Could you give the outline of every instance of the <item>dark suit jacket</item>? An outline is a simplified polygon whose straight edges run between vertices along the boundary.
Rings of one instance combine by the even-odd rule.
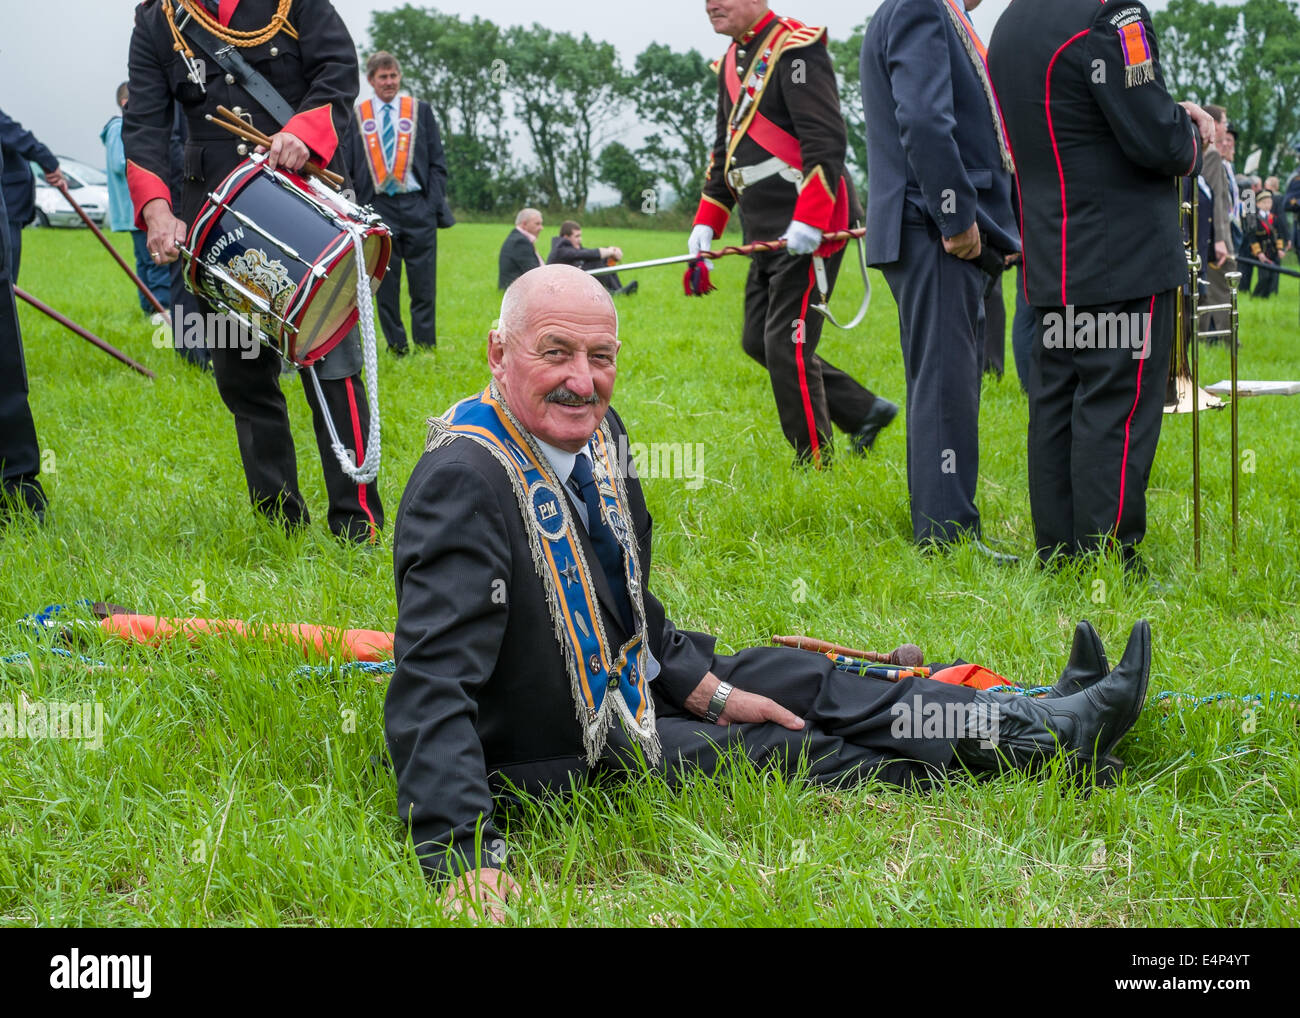
[[[483,851],[502,836],[492,822],[492,793],[505,778],[521,786],[566,785],[568,775],[588,770],[570,685],[513,489],[503,469],[486,450],[470,440],[460,439],[420,458],[406,489],[395,524],[394,557],[398,615],[394,646],[396,666],[385,703],[386,735],[398,782],[398,809],[428,870],[437,875],[475,867],[475,834],[481,823]],[[711,666],[714,640],[701,634],[679,632],[665,617],[663,606],[646,590],[647,640],[662,670],[651,684],[656,696],[680,706]],[[652,523],[637,479],[628,478],[627,488],[643,576],[650,576]],[[610,640],[627,639],[601,568],[592,571]],[[579,521],[578,526],[588,562],[599,561]],[[625,430],[612,410],[608,413],[616,444]]]
[[[0,179],[9,221],[25,225],[35,218],[35,184],[29,161],[36,161],[47,174],[58,168],[58,160],[49,149],[19,123],[0,111],[0,146],[3,150],[3,173]]]
[[[868,190],[866,236],[868,262],[876,266],[898,260],[905,201],[929,215],[945,238],[961,234],[977,220],[995,248],[1007,252],[1021,250],[1010,195],[1010,176],[1004,169],[984,89],[942,0],[886,0],[869,21],[860,58],[860,79],[867,129]]]
[[[547,259],[547,265],[560,264],[571,265],[586,271],[602,267],[605,265],[598,248],[577,248],[567,239],[558,235],[552,239],[550,254]]]
[[[1201,174],[1211,191],[1211,222],[1212,234],[1211,243],[1221,241],[1227,245],[1230,255],[1232,247],[1231,224],[1232,206],[1231,194],[1226,175],[1226,170],[1221,154],[1213,147],[1204,149]]]
[[[513,228],[503,243],[499,253],[499,289],[505,289],[524,273],[538,267],[541,263],[540,257],[536,251],[533,240],[517,228]]]
[[[1187,274],[1173,177],[1199,174],[1201,164],[1200,142],[1187,114],[1166,92],[1149,13],[1134,0],[1016,0],[1000,18],[989,46],[988,61],[1016,158],[1024,212],[1024,276],[1029,302],[1037,306],[1092,305],[1130,300],[1182,286]],[[1130,24],[1140,24],[1153,60],[1154,80],[1129,82],[1120,32]]]
[[[397,200],[418,204],[419,208],[413,218],[435,226],[440,225],[439,218],[445,218],[447,171],[444,150],[437,122],[430,105],[422,100],[416,100],[417,124],[410,165],[421,190],[410,196],[390,196],[376,193],[367,155],[355,112],[347,133],[347,141],[343,147],[345,163],[356,190],[358,204],[375,206],[382,216],[385,211],[384,206],[393,204]]]

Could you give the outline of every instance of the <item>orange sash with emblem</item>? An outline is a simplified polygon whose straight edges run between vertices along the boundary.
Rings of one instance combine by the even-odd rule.
[[[376,193],[388,193],[390,183],[398,194],[408,190],[407,179],[411,151],[416,130],[415,101],[411,96],[403,96],[399,99],[393,162],[392,168],[387,165],[380,136],[373,100],[366,100],[358,105],[358,120]]]

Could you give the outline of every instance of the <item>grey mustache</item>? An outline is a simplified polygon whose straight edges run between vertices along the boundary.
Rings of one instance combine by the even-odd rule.
[[[594,391],[590,397],[581,397],[564,386],[560,386],[548,393],[544,400],[549,403],[564,403],[572,405],[593,405],[598,403],[598,398]]]

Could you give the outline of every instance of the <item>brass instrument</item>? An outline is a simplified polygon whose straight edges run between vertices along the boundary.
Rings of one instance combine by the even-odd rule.
[[[1224,274],[1230,289],[1230,303],[1200,306],[1199,295],[1201,263],[1198,244],[1199,189],[1193,181],[1190,202],[1182,200],[1181,179],[1178,183],[1180,222],[1188,223],[1183,231],[1188,273],[1188,294],[1179,293],[1175,311],[1175,337],[1170,368],[1175,396],[1165,407],[1165,413],[1192,413],[1192,475],[1194,563],[1200,569],[1202,555],[1201,518],[1199,410],[1223,408],[1223,401],[1202,390],[1199,383],[1199,341],[1201,337],[1227,337],[1230,349],[1231,485],[1231,549],[1235,557],[1238,546],[1238,289],[1242,273],[1234,271]],[[1200,331],[1199,315],[1228,310],[1230,317],[1229,328]]]

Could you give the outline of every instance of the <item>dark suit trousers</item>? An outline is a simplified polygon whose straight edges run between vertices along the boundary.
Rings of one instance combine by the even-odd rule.
[[[724,752],[734,748],[759,767],[773,765],[789,776],[796,772],[802,752],[809,764],[808,777],[819,783],[853,782],[875,775],[886,782],[907,787],[926,783],[952,765],[954,749],[952,738],[896,737],[893,732],[898,716],[894,705],[914,706],[913,696],[920,695],[926,703],[966,704],[974,700],[974,689],[916,678],[896,683],[838,672],[826,658],[805,651],[762,647],[714,657],[712,671],[735,687],[770,697],[807,721],[802,731],[792,731],[774,723],[716,726],[671,706],[656,695],[657,727],[664,753],[660,769],[674,781],[688,780],[695,772],[714,773]],[[622,772],[640,768],[620,726],[613,731],[600,768]]]
[[[309,513],[298,487],[295,451],[285,398],[279,384],[281,358],[258,342],[251,357],[238,347],[210,350],[219,394],[235,418],[238,442],[252,504],[262,512],[291,526],[309,523]],[[383,512],[376,484],[357,485],[342,470],[333,451],[314,387],[304,370],[301,379],[312,416],[329,501],[328,524],[334,534],[354,540],[367,540],[383,522]],[[361,448],[364,463],[364,443],[370,425],[365,387],[358,373],[341,378],[325,378],[333,352],[316,365],[326,402],[343,445],[354,452]]]
[[[10,283],[14,285],[18,284],[21,259],[22,241],[22,235],[23,225],[9,219],[8,223],[9,235],[9,260],[10,270],[8,274]]]
[[[999,378],[1003,377],[1005,366],[1005,350],[1006,316],[1003,296],[1002,277],[998,277],[988,295],[984,300],[985,320],[985,341],[982,368],[983,372],[994,374]]]
[[[0,264],[0,474],[5,491],[25,481],[34,482],[40,467],[40,452],[28,399],[28,386],[18,318],[10,280]]]
[[[1173,335],[1176,290],[1155,296],[1104,305],[1073,308],[1076,323],[1082,314],[1116,313],[1139,316],[1150,313],[1149,350],[1047,348],[1044,342],[1046,313],[1066,314],[1063,308],[1038,308],[1037,340],[1031,351],[1029,382],[1028,475],[1030,500],[1039,557],[1045,559],[1058,547],[1068,554],[1097,550],[1112,534],[1123,548],[1132,549],[1146,533],[1146,490],[1160,432]]]
[[[975,500],[979,461],[978,428],[981,370],[984,347],[983,287],[986,277],[974,263],[946,254],[934,222],[908,204],[905,208],[898,261],[880,266],[898,306],[902,350],[907,382],[907,467],[914,541],[952,542],[964,533],[979,536],[980,520]]]
[[[382,194],[376,196],[373,205],[393,232],[392,256],[385,276],[378,290],[379,316],[383,333],[389,347],[396,350],[407,349],[407,334],[401,318],[400,297],[403,262],[407,268],[411,315],[412,335],[417,346],[432,346],[436,344],[436,275],[437,241],[436,210],[430,210],[424,192],[391,196]]]
[[[851,434],[862,425],[877,397],[844,372],[818,356],[815,351],[822,331],[823,316],[810,308],[819,298],[812,256],[792,257],[784,251],[753,255],[746,284],[742,346],[745,352],[768,370],[783,433],[801,460],[828,456],[832,448],[832,424]],[[828,287],[832,290],[844,250],[825,260]]]

